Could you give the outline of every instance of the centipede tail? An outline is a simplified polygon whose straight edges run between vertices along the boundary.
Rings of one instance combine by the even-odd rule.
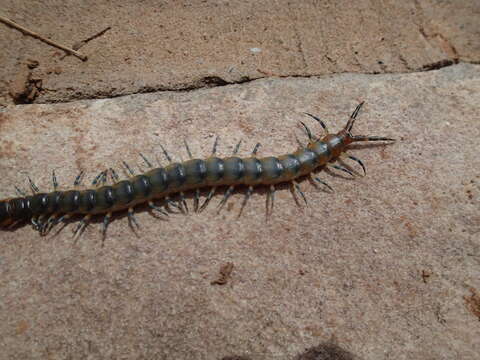
[[[362,102],[354,110],[343,129],[336,133],[330,133],[325,123],[313,114],[304,113],[319,124],[324,134],[321,138],[317,137],[305,123],[301,122],[309,141],[305,146],[297,138],[299,147],[295,152],[279,156],[257,157],[260,143],[256,144],[249,157],[238,157],[242,139],[234,146],[233,156],[221,158],[216,155],[220,139],[216,136],[210,157],[203,159],[195,159],[186,140],[184,144],[188,157],[187,161],[175,162],[162,144],[158,146],[168,162],[167,166],[154,168],[152,163],[143,153],[139,154],[148,168],[146,172],[137,175],[132,167],[123,160],[122,165],[129,178],[121,180],[113,168],[103,170],[93,178],[90,189],[79,190],[84,174],[83,170],[76,176],[71,190],[60,191],[56,173],[52,171],[53,192],[42,193],[30,177],[27,178],[32,194],[28,195],[16,187],[19,197],[0,200],[0,228],[7,228],[22,222],[29,222],[42,236],[50,233],[53,228],[62,223],[56,234],[67,224],[67,220],[77,216],[82,217],[73,232],[74,238],[78,239],[95,216],[103,216],[102,235],[104,239],[115,212],[127,211],[128,221],[133,230],[139,230],[140,226],[134,214],[137,205],[148,204],[151,211],[166,216],[177,211],[184,213],[189,211],[185,194],[188,190],[194,193],[194,212],[202,212],[208,206],[218,189],[222,187],[227,188],[217,207],[218,213],[223,208],[238,186],[247,188],[238,215],[240,216],[257,186],[267,186],[266,209],[267,219],[273,212],[275,199],[276,185],[282,183],[290,183],[294,194],[298,193],[308,207],[308,201],[298,181],[301,176],[308,176],[315,182],[333,193],[333,188],[326,182],[314,174],[317,169],[330,167],[354,177],[356,173],[349,165],[341,161],[342,165],[332,164],[342,156],[358,164],[366,175],[366,168],[362,160],[354,156],[345,154],[351,143],[369,141],[396,141],[390,137],[352,134],[353,126],[364,103]],[[200,204],[200,191],[205,188],[210,189],[204,201]],[[162,206],[156,205],[155,201],[163,201]],[[112,179],[109,185],[109,173]]]

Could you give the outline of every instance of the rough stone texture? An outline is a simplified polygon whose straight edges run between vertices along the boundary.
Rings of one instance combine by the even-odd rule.
[[[187,89],[224,84],[271,76],[305,76],[347,72],[368,73],[406,72],[439,67],[459,61],[480,62],[480,25],[480,1],[474,0],[457,2],[408,0],[306,1],[269,0],[231,1],[100,1],[94,0],[71,3],[62,0],[32,1],[7,0],[2,2],[3,13],[9,18],[63,44],[71,46],[110,26],[111,30],[89,42],[79,50],[90,57],[87,63],[71,56],[64,58],[63,52],[0,24],[0,106],[13,102],[8,91],[22,79],[27,59],[37,60],[41,65],[33,70],[31,78],[39,92],[34,102],[62,102],[76,99],[99,98],[169,89]],[[26,95],[15,100],[31,102],[31,82],[23,81]]]
[[[76,244],[71,239],[72,224],[55,237],[40,238],[29,226],[0,234],[0,344],[3,359],[86,358],[252,359],[307,359],[336,356],[341,359],[477,359],[480,352],[480,326],[477,295],[480,289],[480,162],[477,149],[480,132],[480,65],[459,64],[439,70],[412,74],[361,75],[348,74],[315,78],[263,79],[244,84],[187,92],[164,92],[93,101],[9,107],[0,112],[1,152],[0,197],[10,196],[14,184],[25,188],[24,174],[29,173],[43,189],[50,187],[50,171],[55,168],[60,181],[67,186],[82,167],[93,174],[124,159],[135,165],[138,150],[153,158],[162,142],[177,158],[186,156],[181,143],[186,136],[195,155],[208,155],[216,133],[221,136],[220,151],[227,155],[239,139],[244,139],[243,154],[247,154],[257,141],[263,142],[261,155],[284,153],[295,148],[294,133],[302,134],[297,124],[305,110],[319,115],[335,130],[343,126],[349,113],[360,100],[368,102],[355,127],[355,133],[394,136],[399,140],[395,145],[367,147],[351,151],[367,164],[367,176],[353,181],[320,173],[337,191],[333,194],[315,190],[307,180],[301,183],[310,201],[307,209],[296,207],[287,188],[277,192],[275,214],[267,223],[263,217],[265,194],[257,191],[240,220],[237,216],[242,194],[236,194],[223,213],[217,216],[213,205],[200,215],[171,216],[169,222],[157,220],[144,211],[137,216],[142,228],[137,237],[130,231],[125,218],[113,222],[103,248],[99,223],[91,225]],[[230,261],[235,266],[226,286],[211,285],[222,266]]]

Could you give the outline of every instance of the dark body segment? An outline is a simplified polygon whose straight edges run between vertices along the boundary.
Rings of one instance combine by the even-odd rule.
[[[301,164],[299,160],[295,155],[291,154],[286,154],[288,155],[283,155],[278,158],[282,165],[284,169],[283,179],[290,179],[294,178],[298,176],[301,168]]]
[[[223,179],[225,185],[231,185],[241,183],[243,178],[245,174],[245,167],[244,163],[242,159],[238,157],[230,157],[224,159],[224,174]]]
[[[216,185],[221,185],[224,183],[222,182],[225,172],[225,167],[224,160],[216,157],[211,157],[206,160],[206,166],[207,170],[206,183],[213,186]]]
[[[168,176],[166,172],[163,168],[156,168],[146,173],[145,176],[148,177],[150,183],[152,188],[151,191],[153,197],[159,196],[166,191],[169,187],[169,181]]]
[[[183,165],[179,163],[172,163],[174,164],[168,165],[165,169],[169,181],[169,185],[173,188],[179,188],[183,186],[187,180],[185,172],[185,169]]]
[[[135,194],[137,194],[137,199],[141,199],[143,200],[148,199],[152,191],[152,185],[151,185],[149,177],[148,177],[144,175],[138,175],[131,179],[133,186]]]
[[[262,169],[262,183],[267,184],[272,184],[277,183],[282,181],[284,170],[283,166],[281,162],[278,158],[274,157],[268,157],[260,159]]]
[[[261,183],[262,181],[263,170],[262,163],[259,159],[255,158],[247,158],[243,159],[244,169],[245,167],[244,183],[247,185],[256,185]]]
[[[79,211],[82,213],[86,213],[90,212],[95,209],[96,203],[97,194],[96,190],[85,190],[80,193],[79,204]]]
[[[123,180],[115,184],[113,187],[115,195],[116,203],[115,209],[124,208],[129,204],[135,199],[135,191],[131,181],[127,180]]]
[[[13,219],[20,219],[31,216],[32,213],[29,207],[29,198],[14,198],[16,199],[11,199],[4,202],[5,203],[4,208],[5,212]]]
[[[300,164],[300,168],[298,172],[299,176],[307,174],[311,172],[318,166],[317,161],[318,158],[316,154],[311,150],[307,148],[299,150],[293,154],[298,160]]]
[[[198,159],[193,159],[187,161],[183,163],[184,171],[185,169],[186,183],[184,184],[191,186],[199,186],[203,185],[207,176],[207,166],[206,161]]]
[[[329,147],[327,143],[322,141],[320,141],[309,144],[308,149],[309,149],[314,152],[317,158],[317,162],[318,166],[321,166],[327,164],[329,160],[330,160],[332,156],[332,152]]]
[[[72,190],[74,191],[66,191],[64,192],[62,197],[59,201],[58,205],[58,212],[63,213],[73,213],[77,211],[79,207],[80,201],[80,191]]]
[[[96,190],[96,200],[95,213],[102,212],[106,212],[111,209],[114,205],[116,201],[116,196],[114,191],[112,187],[110,186],[104,186]]]

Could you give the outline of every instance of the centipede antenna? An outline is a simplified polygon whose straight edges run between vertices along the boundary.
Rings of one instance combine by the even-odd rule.
[[[111,221],[112,213],[110,212],[104,216],[102,226],[102,247],[104,243],[105,242],[108,225],[109,225]]]
[[[308,206],[308,203],[305,195],[301,189],[299,184],[295,181],[292,181],[292,183],[294,187],[300,194],[305,203],[306,206]]]
[[[168,212],[163,209],[163,208],[157,206],[152,202],[154,201],[149,201],[148,204],[149,208],[162,214],[162,215],[169,216]]]
[[[134,213],[134,209],[133,208],[129,208],[127,213],[130,226],[134,229],[133,225],[135,225],[138,231],[140,228],[140,226],[138,222],[135,217]]]
[[[184,140],[184,144],[188,155],[190,159],[194,159],[193,158],[191,151],[187,142],[185,138]]]
[[[348,169],[344,167],[337,165],[332,165],[332,167],[338,170],[340,170],[347,173],[353,177],[355,177],[354,173]]]
[[[300,122],[303,126],[307,136],[308,136],[309,140],[312,141],[313,139],[313,137],[311,131],[308,127],[304,122],[300,121]]]
[[[329,132],[327,127],[325,123],[319,118],[318,117],[306,112],[304,112],[305,115],[309,116],[318,122],[325,132],[327,136]]]
[[[362,168],[364,173],[364,177],[366,174],[366,169],[363,162],[359,159],[351,155],[348,155],[348,159],[349,158],[354,161],[358,163]]]
[[[215,139],[212,151],[212,155],[211,153],[212,156],[216,154],[217,149],[219,140],[219,136],[218,135]]]
[[[161,148],[164,155],[168,162],[171,163],[172,161],[172,159],[166,150],[163,146],[164,145],[159,144],[160,148]]]
[[[221,210],[231,195],[234,189],[234,186],[232,185],[230,186],[229,186],[220,202],[217,207],[217,214],[219,214]]]
[[[188,206],[186,200],[185,201],[185,196],[184,192],[179,192],[181,208],[182,208],[182,213],[184,208],[184,213],[188,214],[189,212]]]
[[[233,151],[233,153],[235,156],[238,152],[240,148],[242,141],[241,139],[236,145]]]
[[[258,151],[261,146],[261,144],[259,143],[257,143],[254,148],[252,152],[252,155],[256,156],[254,155],[256,155]]]
[[[25,197],[26,195],[26,193],[24,192],[15,185],[14,186],[14,187],[16,191],[20,196]]]
[[[141,153],[139,153],[140,156],[144,161],[149,168],[152,168],[153,166],[151,162]]]
[[[113,168],[109,168],[112,180],[114,183],[119,181],[119,177],[115,170]]]
[[[79,174],[76,177],[74,181],[74,186],[78,186],[80,185],[82,180],[85,173],[84,170],[81,170]]]
[[[328,188],[331,192],[334,192],[334,189],[327,183],[319,178],[315,176],[312,176],[312,179]]]
[[[345,128],[349,133],[350,133],[352,129],[355,122],[357,116],[360,110],[364,104],[366,102],[362,101],[355,109],[351,115],[349,119]]]
[[[396,141],[395,139],[391,138],[376,136],[372,136],[357,135],[352,137],[352,139],[355,141]]]
[[[124,166],[130,174],[130,175],[134,176],[135,174],[131,167],[124,161],[122,159],[122,162]]]
[[[200,190],[201,189],[197,188],[194,194],[194,211],[197,212],[198,212],[199,207],[200,195]]]
[[[214,195],[216,190],[216,187],[212,187],[212,188],[209,192],[207,196],[207,197],[203,203],[200,207],[198,212],[202,212],[206,207],[207,206]]]
[[[27,177],[33,194],[35,194],[39,192],[39,189],[28,175]]]
[[[240,218],[245,207],[252,194],[254,189],[253,186],[249,186],[246,192],[242,203],[241,206],[238,216],[238,218]]]
[[[55,172],[55,170],[52,171],[52,176],[53,190],[56,191],[58,187],[58,183],[57,178]]]

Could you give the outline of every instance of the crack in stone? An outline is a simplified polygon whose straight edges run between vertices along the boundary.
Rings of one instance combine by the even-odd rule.
[[[291,74],[286,75],[264,76],[252,77],[244,76],[237,80],[232,81],[228,81],[219,76],[207,76],[192,82],[183,86],[173,87],[175,88],[162,86],[154,87],[150,86],[141,88],[133,92],[120,94],[113,96],[107,92],[97,92],[96,96],[90,96],[86,94],[84,96],[80,93],[71,94],[74,95],[64,101],[53,101],[35,102],[35,104],[64,103],[81,100],[88,100],[112,98],[131,95],[142,94],[157,92],[188,92],[208,88],[242,84],[261,79],[267,79],[272,77],[281,78],[308,78],[326,76],[338,75],[352,72],[338,72],[329,74],[311,74],[307,75]],[[437,62],[423,65],[422,67],[409,72],[391,72],[387,71],[383,72],[364,72],[355,74],[377,75],[382,74],[409,74],[417,72],[422,72],[435,70],[461,63],[479,64],[480,61],[460,61],[457,59],[444,59]]]

